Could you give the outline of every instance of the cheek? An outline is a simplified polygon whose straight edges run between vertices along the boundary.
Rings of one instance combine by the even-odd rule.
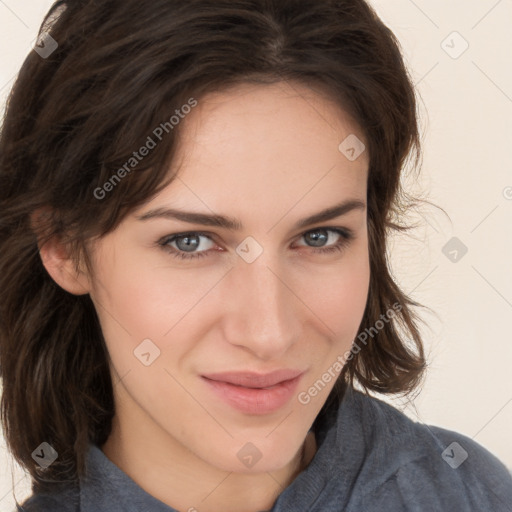
[[[163,264],[148,266],[132,258],[116,258],[115,264],[104,266],[95,289],[94,297],[97,301],[96,307],[105,339],[112,359],[120,371],[131,366],[135,360],[134,353],[145,339],[149,339],[158,347],[163,357],[157,360],[159,364],[168,359],[166,353],[172,344],[172,359],[178,359],[189,350],[193,337],[183,335],[183,330],[190,334],[190,329],[199,324],[203,309],[208,302],[204,300],[209,291],[220,279],[223,273],[213,272],[200,274],[192,269],[177,269]],[[179,336],[180,344],[172,343]]]
[[[341,259],[339,265],[313,277],[307,280],[307,284],[304,290],[304,297],[308,297],[306,303],[325,326],[326,336],[343,340],[350,344],[356,334],[364,313],[368,297],[370,274],[368,256],[362,251],[353,253],[349,258]]]

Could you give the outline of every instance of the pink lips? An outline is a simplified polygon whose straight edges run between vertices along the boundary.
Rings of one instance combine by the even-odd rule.
[[[244,372],[226,372],[201,376],[203,380],[215,394],[237,409],[248,414],[266,414],[276,411],[287,403],[293,395],[304,372],[299,370],[284,369],[267,374],[260,374]]]

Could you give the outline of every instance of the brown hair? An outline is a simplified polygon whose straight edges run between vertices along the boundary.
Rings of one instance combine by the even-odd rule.
[[[53,481],[68,482],[83,474],[88,441],[101,446],[109,436],[114,409],[113,390],[106,347],[96,312],[89,295],[73,295],[60,288],[46,272],[38,252],[38,241],[30,222],[32,213],[47,206],[46,229],[39,245],[57,234],[79,260],[82,255],[92,273],[86,242],[114,230],[128,213],[173,181],[167,176],[178,143],[179,125],[164,132],[160,143],[100,200],[94,192],[120,169],[153,131],[189,100],[245,82],[261,84],[286,80],[324,91],[355,119],[365,135],[370,158],[368,186],[368,226],[371,273],[369,296],[360,329],[371,328],[394,302],[402,307],[347,363],[327,402],[338,402],[346,385],[358,382],[365,390],[383,393],[410,393],[419,383],[426,365],[416,316],[411,307],[420,305],[408,297],[395,282],[387,265],[386,242],[389,230],[404,231],[411,228],[399,223],[408,205],[415,206],[399,183],[402,170],[410,160],[417,169],[421,154],[415,91],[403,61],[397,39],[364,0],[90,0],[56,1],[42,24],[39,34],[48,33],[59,46],[44,57],[33,50],[26,58],[9,97],[0,143],[0,356],[3,393],[1,404],[2,422],[7,443],[15,459],[31,473],[34,491],[48,489]],[[30,455],[45,440],[60,454],[46,470],[39,468]]]

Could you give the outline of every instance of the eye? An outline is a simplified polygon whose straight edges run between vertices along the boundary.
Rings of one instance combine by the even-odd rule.
[[[208,234],[200,232],[189,232],[169,235],[159,240],[156,244],[174,257],[186,260],[201,258],[207,256],[211,253],[210,249],[215,245],[211,238]],[[300,237],[313,244],[311,247],[313,253],[330,253],[336,251],[341,251],[347,246],[354,237],[353,232],[347,229],[321,227],[303,233]],[[335,243],[325,246],[321,245],[333,239],[329,234],[334,234]],[[206,244],[201,242],[201,239],[210,240]],[[197,251],[200,247],[202,250]]]
[[[328,233],[333,233],[335,240],[337,236],[337,240],[333,245],[322,246],[313,251],[319,253],[329,253],[335,251],[340,251],[348,246],[353,237],[353,232],[347,229],[331,228],[317,228],[307,232],[302,235],[305,239],[314,244],[313,247],[318,247],[331,239]]]
[[[191,232],[189,233],[170,235],[159,241],[158,244],[168,251],[172,256],[183,259],[192,259],[207,256],[207,249],[210,247],[204,247],[205,243],[201,244],[201,238],[205,238],[211,241],[211,239],[207,234],[196,232]],[[203,249],[202,251],[194,252],[193,251],[199,248]],[[170,244],[176,244],[176,248],[171,246]]]

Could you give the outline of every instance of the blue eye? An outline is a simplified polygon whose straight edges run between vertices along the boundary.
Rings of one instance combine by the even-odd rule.
[[[192,259],[207,256],[208,252],[204,250],[198,252],[184,251],[183,247],[188,247],[192,249],[196,249],[201,245],[200,238],[206,238],[211,240],[209,236],[203,233],[194,232],[179,234],[169,235],[157,243],[173,256],[182,259]],[[182,245],[182,248],[175,248],[170,246],[171,243],[177,243]]]
[[[212,241],[211,237],[208,234],[200,232],[185,232],[166,236],[158,241],[157,245],[174,257],[185,260],[201,258],[209,255],[212,251],[204,250],[195,252],[183,250],[186,248],[197,249],[201,244],[200,238],[205,238]],[[323,254],[337,251],[341,251],[347,246],[354,237],[352,231],[347,229],[331,228],[323,227],[308,231],[302,234],[300,238],[308,236],[310,240],[315,241],[329,240],[329,233],[333,233],[339,236],[339,240],[335,243],[326,247],[318,247],[310,246],[313,253],[319,253]],[[169,244],[177,244],[177,247],[173,247]]]

